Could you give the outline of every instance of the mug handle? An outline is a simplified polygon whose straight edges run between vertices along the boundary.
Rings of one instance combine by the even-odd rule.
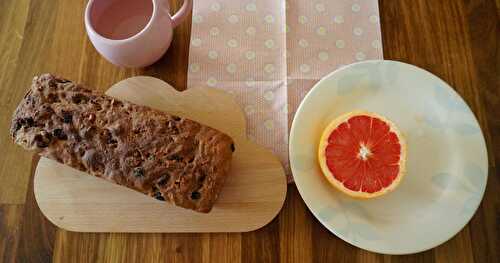
[[[174,28],[180,24],[187,16],[191,10],[193,5],[192,0],[184,0],[184,2],[182,6],[177,13],[172,16],[172,24],[173,28]]]

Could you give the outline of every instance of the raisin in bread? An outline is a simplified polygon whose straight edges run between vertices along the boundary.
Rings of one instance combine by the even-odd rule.
[[[70,81],[47,74],[34,78],[32,86],[17,108],[13,116],[10,133],[14,141],[27,149],[38,151],[41,155],[72,167],[138,191],[162,201],[166,200],[176,205],[202,212],[209,212],[214,204],[229,172],[234,145],[232,139],[226,134],[188,119],[172,115],[146,107],[115,99],[85,88]]]

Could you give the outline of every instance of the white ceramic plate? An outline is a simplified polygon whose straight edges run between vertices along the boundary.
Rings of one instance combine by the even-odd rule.
[[[470,109],[457,93],[446,83],[429,72],[408,64],[392,61],[367,61],[346,66],[332,73],[317,83],[301,103],[293,121],[290,138],[290,155],[291,167],[297,187],[306,204],[318,220],[335,235],[356,246],[370,251],[387,254],[402,254],[415,253],[432,248],[448,240],[464,227],[476,210],[483,196],[487,180],[488,162],[485,141],[478,123]],[[382,114],[397,124],[407,140],[407,174],[397,189],[387,195],[370,200],[359,200],[348,197],[331,187],[321,173],[316,156],[319,138],[323,130],[330,121],[341,114],[356,109],[366,110]]]

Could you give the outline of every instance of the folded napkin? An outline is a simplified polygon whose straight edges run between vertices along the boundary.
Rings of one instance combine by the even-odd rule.
[[[289,171],[288,156],[288,139],[289,129],[296,109],[305,95],[319,79],[341,66],[362,60],[382,58],[381,34],[379,21],[378,4],[377,0],[325,0],[319,1],[301,0],[277,1],[255,0],[204,0],[194,2],[188,77],[188,87],[210,87],[222,89],[234,95],[247,117],[247,137],[274,151],[281,160],[286,170]]]

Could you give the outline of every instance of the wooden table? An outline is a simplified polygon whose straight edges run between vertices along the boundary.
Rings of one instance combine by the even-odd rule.
[[[46,220],[37,206],[33,193],[33,174],[38,158],[11,143],[7,133],[11,114],[35,75],[44,72],[53,72],[70,79],[103,89],[120,80],[135,75],[149,75],[160,78],[181,89],[185,89],[190,25],[185,23],[175,30],[174,41],[166,56],[153,66],[138,70],[117,68],[103,60],[96,52],[86,37],[83,25],[84,0],[0,0],[0,143],[0,262],[133,262],[275,262],[487,262],[500,262],[500,182],[497,167],[500,163],[500,58],[498,43],[500,35],[500,0],[380,0],[380,6],[385,58],[403,61],[425,68],[448,82],[463,96],[478,118],[486,137],[489,153],[489,177],[485,196],[479,209],[468,225],[458,234],[446,243],[432,250],[409,256],[388,256],[371,253],[352,246],[333,235],[320,224],[307,209],[294,186],[289,186],[287,199],[282,211],[270,224],[255,232],[224,234],[108,234],[74,233],[59,229]]]

